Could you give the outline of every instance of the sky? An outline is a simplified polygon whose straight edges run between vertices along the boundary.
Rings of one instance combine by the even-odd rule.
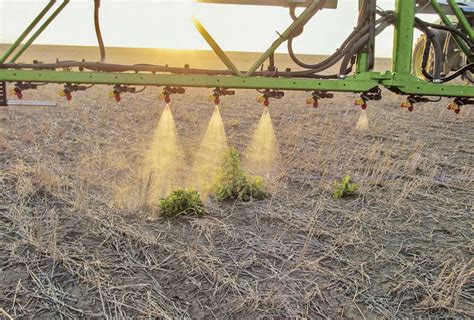
[[[207,50],[208,46],[195,29],[191,21],[193,16],[199,19],[225,51],[265,51],[278,36],[277,32],[283,32],[291,22],[287,8],[275,7],[223,5],[195,3],[189,0],[102,0],[101,13],[101,24],[104,40],[107,46]],[[356,23],[358,0],[339,0],[339,6],[337,10],[328,9],[321,12],[306,26],[304,35],[295,40],[295,51],[299,53],[316,54],[331,54],[352,30]],[[37,40],[37,44],[90,45],[97,44],[93,23],[93,0],[72,0],[61,14]],[[8,43],[14,41],[17,37],[49,0],[0,0],[0,43]],[[393,29],[380,34],[375,53],[381,57],[390,57],[392,52],[392,43]],[[385,9],[393,9],[395,0],[379,0],[378,5]],[[286,52],[286,46],[282,45],[278,52]]]

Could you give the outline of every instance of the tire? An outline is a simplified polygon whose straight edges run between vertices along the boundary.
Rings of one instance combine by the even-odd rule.
[[[412,64],[413,74],[420,79],[427,80],[423,74],[421,68],[425,48],[426,44],[426,35],[422,34],[417,40],[413,52],[413,62]],[[445,60],[447,47],[448,36],[448,32],[440,32],[440,39],[443,50],[443,60],[442,73],[446,74],[450,71],[446,70]],[[431,47],[427,69],[428,72],[431,73],[433,72],[434,49]]]
[[[417,77],[421,79],[426,80],[422,72],[422,67],[421,69],[423,58],[424,52],[426,45],[426,37],[423,33],[417,40],[413,51],[413,62],[412,64],[413,74]],[[429,60],[431,61],[433,53],[433,52],[432,48],[430,51],[430,55]],[[432,69],[429,66],[428,69]]]

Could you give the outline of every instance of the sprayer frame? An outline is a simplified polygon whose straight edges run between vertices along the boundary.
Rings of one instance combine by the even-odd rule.
[[[208,34],[201,32],[216,53],[232,73],[225,75],[192,74],[148,73],[141,72],[135,73],[79,71],[36,70],[9,68],[2,65],[54,5],[57,0],[50,0],[47,5],[29,26],[0,58],[0,82],[27,82],[85,84],[166,86],[247,89],[265,89],[311,91],[353,92],[358,93],[370,92],[378,87],[383,86],[399,94],[421,96],[437,96],[467,98],[474,98],[474,86],[434,83],[419,79],[412,74],[412,52],[414,36],[416,9],[416,0],[396,0],[395,12],[396,16],[392,70],[383,72],[375,72],[368,66],[368,53],[362,52],[358,55],[355,74],[339,79],[315,79],[292,77],[269,77],[252,75],[275,51],[281,43],[285,41],[284,34],[258,59],[249,71],[243,73],[237,70],[225,54]],[[15,62],[68,4],[69,0],[64,1],[37,30],[21,48],[10,62]],[[288,29],[297,28],[299,23],[304,19],[303,13]],[[436,10],[444,22],[450,20],[442,10]],[[471,25],[467,25],[468,33],[468,37],[472,32]],[[431,0],[435,9],[437,4],[436,0]],[[462,14],[460,10],[452,10],[456,12]]]

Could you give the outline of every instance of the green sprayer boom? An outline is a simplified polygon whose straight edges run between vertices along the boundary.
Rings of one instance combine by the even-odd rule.
[[[113,96],[119,101],[122,94],[136,92],[134,86],[144,85],[160,87],[161,97],[168,103],[174,93],[184,93],[186,87],[202,87],[211,88],[217,105],[221,96],[234,93],[236,89],[256,89],[261,93],[260,102],[267,106],[272,98],[282,98],[286,89],[312,92],[308,102],[316,107],[320,99],[333,97],[334,92],[353,92],[361,95],[355,103],[365,109],[369,100],[381,100],[381,86],[408,98],[401,105],[411,111],[415,103],[431,101],[432,97],[451,97],[453,101],[449,108],[456,112],[460,111],[461,105],[474,104],[474,89],[472,85],[474,68],[474,3],[468,1],[448,0],[396,0],[394,10],[381,10],[377,4],[378,0],[359,0],[358,25],[334,53],[315,65],[300,61],[293,50],[293,41],[304,32],[305,25],[312,19],[317,19],[319,12],[324,9],[337,10],[338,0],[196,0],[204,3],[276,6],[286,7],[293,21],[247,71],[239,69],[198,20],[193,20],[197,29],[227,68],[223,70],[199,69],[190,67],[176,68],[165,65],[140,64],[136,65],[112,64],[105,62],[106,49],[101,35],[99,18],[100,0],[94,0],[94,23],[100,51],[100,62],[76,61],[57,61],[53,63],[18,63],[19,58],[71,1],[65,0],[56,5],[56,0],[50,0],[44,8],[19,37],[0,57],[0,105],[7,105],[6,83],[13,83],[12,91],[19,99],[25,90],[37,88],[38,84],[49,83],[64,84],[63,96],[71,100],[73,92],[86,90],[92,84],[114,85]],[[376,36],[391,25],[395,27],[391,70],[374,72]],[[299,70],[281,69],[275,64],[274,53],[284,43],[288,48],[289,56],[299,66]],[[432,23],[421,20],[420,13],[437,14],[440,22]],[[424,34],[415,44],[414,37],[415,28]],[[335,67],[339,70],[330,74],[326,71]]]

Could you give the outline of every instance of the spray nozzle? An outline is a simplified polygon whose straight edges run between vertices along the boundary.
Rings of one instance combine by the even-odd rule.
[[[374,88],[361,94],[359,98],[355,100],[354,104],[355,106],[359,106],[364,110],[366,110],[368,106],[367,102],[370,101],[378,101],[382,99],[381,89],[378,87],[374,87]]]
[[[22,99],[23,97],[23,92],[24,90],[37,89],[37,84],[30,83],[26,82],[18,82],[17,84],[16,82],[14,88],[9,91],[9,94],[17,96],[18,99]]]
[[[430,102],[431,100],[428,98],[420,96],[415,95],[411,95],[407,97],[407,100],[406,100],[401,103],[401,107],[406,109],[410,112],[414,111],[414,107],[416,103]]]
[[[319,105],[319,100],[322,99],[329,99],[334,97],[334,94],[330,93],[326,92],[328,91],[323,91],[315,90],[312,94],[312,96],[306,100],[306,104],[313,107],[313,108],[317,108]]]
[[[367,101],[364,97],[359,97],[361,98],[356,99],[354,103],[355,106],[360,106],[363,110],[367,109],[368,105],[367,104],[368,99]]]
[[[283,98],[285,94],[283,91],[273,90],[266,89],[264,90],[256,90],[261,93],[263,94],[257,98],[257,101],[267,107],[270,105],[270,98],[279,99]]]
[[[406,109],[411,112],[414,110],[414,103],[412,102],[408,99],[406,100],[401,103],[401,107]]]
[[[22,90],[18,88],[14,87],[16,88],[11,89],[9,92],[9,94],[13,96],[17,96],[17,98],[21,100],[23,97]]]
[[[449,110],[453,111],[457,114],[459,114],[461,110],[461,106],[455,101],[451,103],[450,103],[447,108]]]
[[[234,95],[235,95],[235,91],[234,90],[230,90],[223,88],[215,88],[209,98],[209,100],[214,102],[216,104],[214,105],[219,105],[221,100],[220,99],[221,96]]]
[[[168,92],[164,91],[159,95],[160,100],[164,100],[166,104],[170,103],[171,100],[170,95]]]
[[[63,89],[57,94],[62,97],[66,97],[67,101],[71,101],[72,99],[72,93],[78,91],[83,91],[87,90],[88,87],[80,85],[68,84],[66,84]]]
[[[114,98],[118,104],[121,100],[121,94],[124,93],[136,93],[136,88],[123,85],[116,84],[113,89],[109,94],[109,95],[110,98]]]
[[[319,104],[319,103],[318,99],[314,98],[315,97],[311,97],[306,99],[306,104],[313,107],[314,108],[318,108]]]
[[[176,94],[183,94],[185,93],[185,89],[181,87],[173,87],[165,86],[161,94],[159,96],[160,100],[166,101],[164,102],[167,104],[169,104],[171,100],[171,95]]]
[[[449,104],[447,109],[453,111],[457,114],[459,114],[461,111],[461,107],[468,104],[474,104],[474,100],[473,100],[466,98],[457,98],[450,104]]]
[[[72,95],[70,90],[66,88],[62,89],[64,90],[59,91],[58,96],[62,97],[66,97],[67,101],[71,101],[72,99]]]

